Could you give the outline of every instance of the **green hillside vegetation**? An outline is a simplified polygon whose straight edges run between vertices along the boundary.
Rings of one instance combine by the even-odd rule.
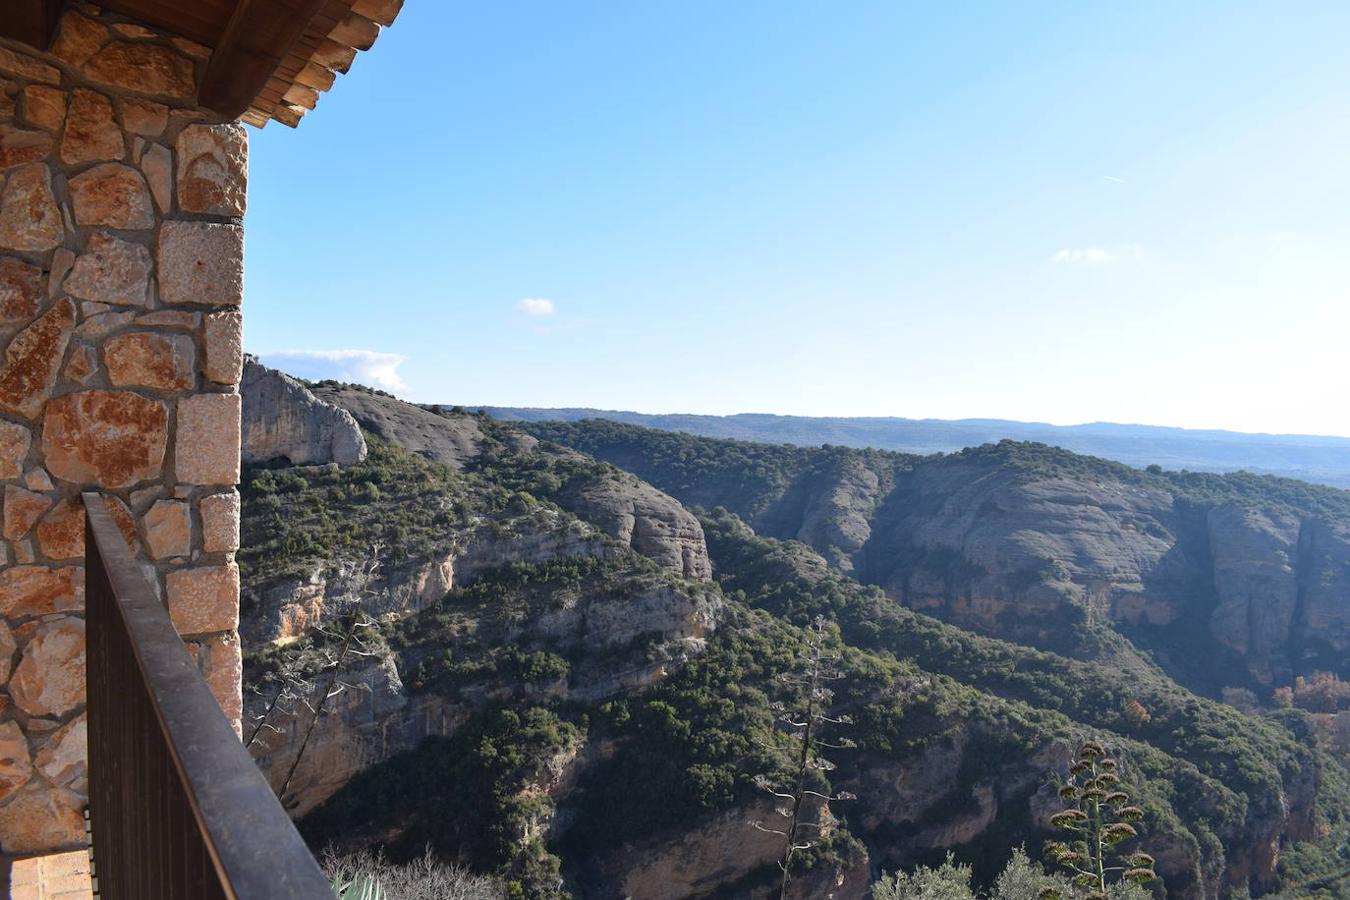
[[[728,513],[720,510],[703,521],[731,611],[704,654],[649,690],[595,704],[549,702],[538,687],[567,677],[581,655],[494,645],[492,627],[466,642],[463,615],[521,616],[523,598],[544,603],[571,590],[612,591],[636,575],[611,561],[584,560],[502,568],[386,633],[390,646],[405,656],[412,687],[460,697],[473,681],[512,687],[512,699],[485,709],[452,736],[367,771],[305,821],[306,834],[319,843],[340,836],[355,843],[394,831],[401,836],[389,849],[395,859],[412,858],[426,843],[509,880],[521,897],[555,897],[558,872],[586,881],[591,864],[629,843],[690,828],[709,815],[756,801],[753,777],[778,764],[761,746],[784,690],[778,676],[792,667],[805,639],[800,624],[820,614],[837,621],[847,677],[838,689],[836,707],[853,715],[856,750],[837,753],[832,786],[850,786],[879,768],[916,759],[931,746],[963,743],[960,783],[910,831],[970,814],[974,785],[1024,780],[1027,756],[1069,736],[1099,735],[1121,753],[1132,789],[1146,813],[1142,830],[1192,847],[1202,866],[1192,877],[1213,880],[1252,819],[1278,806],[1282,782],[1319,762],[1325,772],[1317,814],[1329,840],[1291,852],[1289,864],[1324,872],[1350,802],[1342,771],[1299,745],[1278,721],[1255,720],[1186,693],[1155,671],[1150,682],[1007,643],[977,637],[890,604],[879,592],[831,572],[806,547],[756,537]],[[554,804],[537,789],[557,760],[584,751],[583,744],[615,748],[583,768],[576,788],[561,800],[575,826],[551,845],[521,838]],[[1024,816],[1025,804],[1004,803],[996,822],[956,853],[985,881],[997,874],[1013,844],[1047,838]],[[941,862],[941,852],[895,857],[886,848],[904,846],[905,830],[870,831],[860,826],[867,801],[835,810],[846,825],[802,864],[837,862],[860,840],[881,851],[885,867]],[[1142,726],[1130,722],[1124,704],[1140,698],[1153,718]],[[1039,775],[1019,790],[1029,793],[1040,787]]]
[[[441,694],[466,716],[452,734],[366,770],[303,821],[313,846],[386,844],[393,860],[412,860],[429,843],[441,854],[503,877],[514,897],[554,900],[613,876],[604,866],[628,845],[686,834],[720,814],[762,801],[753,779],[780,763],[761,748],[779,704],[793,700],[780,676],[794,666],[811,620],[828,619],[846,678],[836,685],[835,712],[851,714],[854,749],[838,752],[824,788],[854,790],[861,799],[835,805],[842,825],[799,865],[839,865],[866,848],[883,869],[942,864],[947,848],[914,849],[914,838],[978,816],[977,786],[1002,794],[993,820],[954,852],[988,886],[1019,843],[1037,851],[1048,835],[1027,815],[1028,799],[1046,784],[1047,766],[1031,760],[1088,737],[1102,740],[1122,761],[1122,777],[1144,811],[1141,832],[1196,861],[1194,869],[1170,877],[1169,894],[1216,882],[1265,833],[1278,834],[1291,790],[1310,793],[1304,840],[1281,849],[1281,870],[1290,889],[1345,866],[1336,855],[1350,834],[1350,776],[1325,750],[1309,714],[1296,708],[1257,718],[1183,690],[1111,631],[1084,625],[1079,644],[1092,647],[1090,662],[985,638],[904,608],[835,569],[804,544],[757,536],[734,511],[719,507],[701,516],[717,584],[689,583],[615,543],[596,558],[571,557],[492,568],[414,615],[383,617],[371,645],[394,660],[410,694]],[[382,544],[403,558],[443,553],[467,527],[501,527],[545,511],[566,519],[554,503],[615,470],[600,462],[523,443],[508,427],[486,422],[484,452],[460,474],[370,437],[370,459],[351,468],[251,469],[245,477],[245,577],[252,581],[302,572]],[[777,448],[650,432],[653,450],[622,427],[601,423],[600,434],[656,461],[632,467],[669,491],[727,492],[750,514],[782,494],[802,472],[862,464],[884,483],[913,467],[949,461],[839,448]],[[645,634],[609,651],[552,637],[532,624],[591,602],[618,602],[657,587],[723,594],[727,612],[701,654],[681,663]],[[959,765],[952,788],[915,819],[895,819],[875,773],[921,764],[931,750]],[[1028,445],[967,451],[1038,477],[1054,471],[1170,484],[1190,478],[1132,470]],[[1209,495],[1252,493],[1337,510],[1338,496],[1263,479],[1196,477]],[[600,701],[567,700],[570,691],[644,665],[663,665],[670,674],[643,690],[619,690]],[[285,654],[313,654],[328,637],[318,634],[285,648],[269,648],[250,655],[248,681],[259,685]],[[725,889],[733,897],[775,877],[771,862]]]
[[[1038,443],[1006,440],[943,455],[919,456],[891,451],[833,446],[809,447],[714,438],[656,430],[599,419],[571,422],[522,422],[516,426],[541,439],[569,446],[630,471],[685,502],[709,508],[720,505],[751,521],[772,497],[780,495],[789,484],[831,461],[854,459],[875,472],[904,471],[919,466],[975,462],[1012,469],[1027,479],[1055,477],[1099,479],[1167,491],[1186,502],[1206,506],[1233,503],[1327,517],[1339,521],[1350,521],[1350,492],[1294,479],[1248,473],[1170,472],[1154,466],[1143,469]]]

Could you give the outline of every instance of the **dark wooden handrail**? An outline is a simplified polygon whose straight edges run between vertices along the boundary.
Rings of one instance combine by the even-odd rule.
[[[86,574],[90,806],[95,872],[100,896],[112,900],[333,900],[332,890],[309,851],[218,706],[151,585],[128,549],[100,494],[86,492]]]

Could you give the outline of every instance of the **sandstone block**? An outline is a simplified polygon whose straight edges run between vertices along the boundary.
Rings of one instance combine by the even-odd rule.
[[[173,570],[166,575],[166,586],[170,618],[180,634],[188,635],[234,630],[238,623],[239,589],[239,572],[236,563],[224,565]]]
[[[0,832],[6,836],[4,848],[7,853],[31,853],[50,850],[54,848],[83,846],[85,839],[85,827],[79,799],[68,791],[52,788],[34,779],[26,785],[4,806],[0,808]]]
[[[62,374],[63,378],[81,385],[86,384],[98,369],[97,351],[89,344],[80,344],[71,353]]]
[[[35,556],[29,542],[25,540],[12,542],[12,547],[15,565],[25,565],[32,564],[35,560]]]
[[[168,108],[162,104],[146,100],[126,99],[123,103],[123,124],[128,131],[145,137],[157,137],[163,132],[168,122]]]
[[[59,502],[43,518],[37,527],[36,535],[38,547],[44,555],[51,559],[60,560],[82,559],[84,555],[84,523],[85,513],[82,501],[74,497],[67,497]]]
[[[160,500],[153,505],[143,518],[147,546],[152,559],[188,556],[191,550],[191,526],[189,505],[186,501],[174,500]]]
[[[10,682],[10,690],[15,703],[30,716],[61,716],[85,702],[85,631],[83,621],[69,617],[43,623],[38,627],[23,651],[22,659]]]
[[[3,533],[6,540],[17,540],[23,537],[52,504],[52,500],[45,496],[14,485],[7,485],[4,492]]]
[[[165,304],[196,304],[214,306],[238,306],[242,301],[243,232],[239,226],[196,222],[165,222],[160,230],[158,254],[160,298]]]
[[[167,442],[167,408],[164,403],[127,392],[92,390],[62,396],[49,403],[44,421],[42,447],[48,469],[55,477],[77,484],[91,484],[112,489],[122,488],[159,476]]]
[[[240,480],[240,437],[241,403],[239,394],[199,394],[179,399],[177,406],[177,429],[175,463],[176,478],[181,484],[234,485]]]
[[[213,638],[197,645],[195,656],[199,669],[226,717],[230,720],[239,734],[242,715],[242,656],[238,634],[231,633]]]
[[[96,232],[89,239],[86,251],[76,259],[64,284],[65,290],[79,299],[103,303],[142,306],[146,305],[153,261],[149,249],[143,245],[119,239],[105,232]]]
[[[48,615],[56,612],[82,609],[84,605],[84,570],[80,567],[55,567],[39,565],[18,565],[0,573],[0,613],[13,618]]]
[[[18,424],[0,420],[0,479],[18,478],[23,469],[23,462],[28,452],[31,441],[31,432],[26,428]]]
[[[70,338],[75,318],[74,304],[68,299],[57,303],[14,338],[6,350],[4,363],[0,368],[0,409],[34,419],[40,415],[55,384],[62,358]]]
[[[0,257],[0,324],[26,322],[38,314],[42,297],[42,270],[19,259],[8,257]]]
[[[133,556],[137,556],[137,536],[136,521],[127,505],[120,499],[111,495],[105,495],[103,499],[107,510],[111,519],[121,534],[129,551]]]
[[[213,125],[193,124],[184,129],[179,136],[176,144],[178,163],[177,196],[180,209],[188,212],[227,216],[241,216],[245,213],[247,173],[247,137],[242,124]]]
[[[31,470],[25,474],[25,485],[29,490],[36,491],[50,491],[54,489],[54,484],[44,469],[40,468],[36,468]]]
[[[28,56],[16,52],[4,47],[0,47],[0,73],[6,74],[50,85],[58,85],[61,80],[61,73],[57,68],[40,62]]]
[[[82,714],[52,734],[35,757],[36,767],[53,783],[66,786],[86,772],[87,749],[87,716]]]
[[[51,48],[51,53],[64,62],[77,67],[82,65],[111,37],[106,27],[91,19],[73,12],[67,12],[61,19],[58,34]]]
[[[77,326],[74,333],[77,337],[89,340],[98,340],[132,322],[136,314],[131,311],[103,312],[98,310],[109,308],[105,305],[86,302],[82,304],[84,320]]]
[[[146,178],[157,207],[162,214],[170,213],[172,198],[172,156],[168,148],[155,143],[149,147],[139,161],[142,171]]]
[[[33,252],[50,250],[60,244],[65,234],[60,210],[53,193],[50,172],[45,164],[34,163],[12,171],[0,194],[0,247]]]
[[[17,649],[17,642],[8,624],[0,619],[0,682],[7,681],[11,672],[14,655]],[[4,707],[0,707],[1,712]]]
[[[94,167],[70,180],[69,185],[76,222],[81,225],[103,225],[126,230],[148,229],[154,225],[154,216],[148,189],[143,177],[135,168],[119,163],[108,162]]]
[[[0,124],[0,170],[6,169],[43,160],[49,155],[53,144],[52,136],[45,131],[24,128],[11,124]]]
[[[117,23],[112,25],[112,29],[120,35],[128,38],[140,40],[148,40],[158,37],[157,33],[150,29],[136,24],[126,23]]]
[[[66,93],[58,89],[42,85],[30,85],[23,91],[23,117],[25,121],[46,130],[55,132],[61,129],[66,113]]]
[[[188,335],[151,332],[133,332],[120,334],[107,340],[104,349],[104,360],[110,382],[116,386],[143,387],[166,391],[181,391],[193,387],[195,372],[195,345]]]
[[[33,771],[26,735],[15,721],[0,722],[0,803],[8,798],[31,779]]]
[[[105,85],[123,89],[133,93],[167,97],[180,100],[191,100],[196,90],[193,61],[165,46],[154,44],[115,42],[101,48],[89,58],[83,69],[85,75],[92,81]]]
[[[53,254],[50,271],[48,276],[47,295],[49,299],[55,298],[62,288],[64,280],[74,263],[76,257],[72,251],[63,247],[58,247]]]
[[[77,164],[99,160],[121,160],[125,154],[125,144],[122,131],[114,119],[112,103],[107,97],[94,91],[78,89],[73,92],[66,116],[61,148],[61,159],[68,164]]]
[[[201,498],[199,507],[202,525],[203,549],[207,552],[234,552],[240,548],[240,494],[233,490],[227,493],[215,494]]]
[[[206,315],[204,325],[204,355],[203,374],[210,380],[216,383],[230,385],[239,383],[243,368],[242,315],[235,311],[221,311]]]

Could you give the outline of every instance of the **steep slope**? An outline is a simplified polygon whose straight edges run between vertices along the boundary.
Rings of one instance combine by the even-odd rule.
[[[732,509],[763,535],[804,540],[842,570],[884,588],[893,599],[977,631],[1074,654],[1084,625],[1110,620],[1189,685],[1215,695],[1225,685],[1267,690],[1318,669],[1350,674],[1350,494],[1301,482],[1241,474],[1225,476],[1138,470],[1040,445],[1004,443],[926,459],[877,451],[764,445],[692,437],[599,421],[525,424],[532,433],[620,465],[691,505]]]

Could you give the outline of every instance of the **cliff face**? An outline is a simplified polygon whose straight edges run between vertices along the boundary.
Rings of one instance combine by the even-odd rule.
[[[281,460],[293,465],[310,465],[332,463],[349,466],[366,458],[367,449],[359,428],[350,414],[320,400],[300,382],[283,373],[266,367],[249,356],[245,361],[241,386],[244,411],[242,433],[242,460],[246,465]]]
[[[1068,624],[1079,621],[1113,621],[1129,633],[1178,634],[1169,644],[1212,641],[1214,650],[1241,667],[1255,684],[1270,686],[1289,683],[1295,675],[1323,667],[1347,673],[1350,645],[1350,550],[1346,527],[1283,509],[1227,503],[1197,509],[1166,490],[1117,481],[1056,477],[1031,480],[1012,471],[969,464],[923,466],[904,476],[876,513],[870,540],[853,556],[862,579],[879,585],[902,603],[980,632],[1040,646],[1068,650],[1059,640]]]
[[[770,447],[666,433],[597,421],[524,425],[537,435],[621,465],[685,502],[733,510],[763,535],[801,540],[820,552],[837,569],[879,586],[897,601],[982,633],[1070,653],[1074,629],[1089,622],[1110,622],[1148,647],[1175,676],[1208,693],[1228,684],[1268,689],[1318,669],[1350,674],[1350,501],[1344,492],[1270,478],[1144,472],[1038,445],[1000,444],[938,458],[832,448]],[[1206,655],[1221,666],[1195,666]]]

